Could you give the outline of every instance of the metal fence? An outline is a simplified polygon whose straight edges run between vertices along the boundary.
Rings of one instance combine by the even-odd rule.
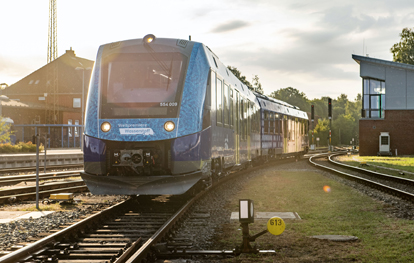
[[[47,148],[81,148],[82,144],[83,132],[83,125],[56,124],[30,124],[26,125],[18,124],[14,124],[14,134],[16,138],[16,143],[20,142],[24,142],[33,141],[33,137],[36,133],[40,135],[40,141],[44,146],[46,139],[48,142]],[[48,141],[46,136],[48,134],[50,135],[50,139]]]

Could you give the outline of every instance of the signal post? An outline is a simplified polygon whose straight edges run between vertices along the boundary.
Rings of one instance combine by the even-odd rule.
[[[332,122],[332,99],[330,98],[328,98],[328,111],[329,127],[329,144],[328,146],[330,151],[334,150],[333,149],[332,145],[331,144],[331,138]]]

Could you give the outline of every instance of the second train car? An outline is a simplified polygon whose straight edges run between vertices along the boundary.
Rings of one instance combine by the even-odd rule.
[[[82,176],[92,194],[151,195],[178,195],[186,192],[201,181],[209,182],[231,169],[247,165],[254,161],[287,156],[300,156],[308,151],[308,118],[306,113],[291,105],[253,92],[232,73],[207,46],[201,43],[179,39],[156,38],[153,34],[140,39],[129,40],[103,45],[99,48],[90,84],[86,111],[84,151],[84,172]]]

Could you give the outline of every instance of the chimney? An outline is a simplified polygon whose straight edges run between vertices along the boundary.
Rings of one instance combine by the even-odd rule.
[[[66,50],[66,54],[70,55],[71,56],[75,57],[75,53],[73,49],[72,51],[72,47],[70,47],[70,50]]]

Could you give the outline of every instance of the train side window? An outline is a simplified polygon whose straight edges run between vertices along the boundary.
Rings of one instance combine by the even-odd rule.
[[[222,82],[221,80],[217,78],[216,81],[216,111],[217,125],[220,126],[222,125],[223,119],[223,109],[222,86]]]
[[[274,113],[270,113],[270,132],[268,133],[273,134],[274,134]]]
[[[269,115],[268,111],[264,111],[264,134],[268,134],[269,126]]]
[[[211,80],[214,72],[210,72],[209,75],[206,88],[205,98],[203,112],[203,119],[202,128],[203,130],[210,126],[211,126],[211,104],[212,106],[211,95],[212,87],[214,84]]]
[[[248,127],[247,134],[251,134],[252,130],[252,104],[249,100],[248,102],[248,106],[249,104],[248,111]]]
[[[241,97],[240,103],[241,107],[240,111],[241,119],[240,117],[241,127],[241,140],[244,140],[244,131],[245,133],[244,126],[245,126],[244,119],[244,102],[242,98]]]
[[[223,122],[227,127],[229,124],[229,93],[228,95],[229,90],[229,86],[226,84],[224,84],[223,89]]]
[[[233,90],[230,86],[229,88],[229,119],[230,127],[233,127]]]
[[[247,140],[248,122],[247,124],[248,118],[248,102],[249,101],[245,100],[244,108],[244,112],[243,116],[244,120],[244,140]]]
[[[279,134],[280,133],[280,129],[279,124],[280,126],[279,120],[280,122],[279,118],[279,114],[275,114],[275,134]]]
[[[257,117],[256,114],[256,107],[254,104],[252,107],[253,112],[252,110],[252,133],[256,133],[256,120],[257,122],[256,117]]]

